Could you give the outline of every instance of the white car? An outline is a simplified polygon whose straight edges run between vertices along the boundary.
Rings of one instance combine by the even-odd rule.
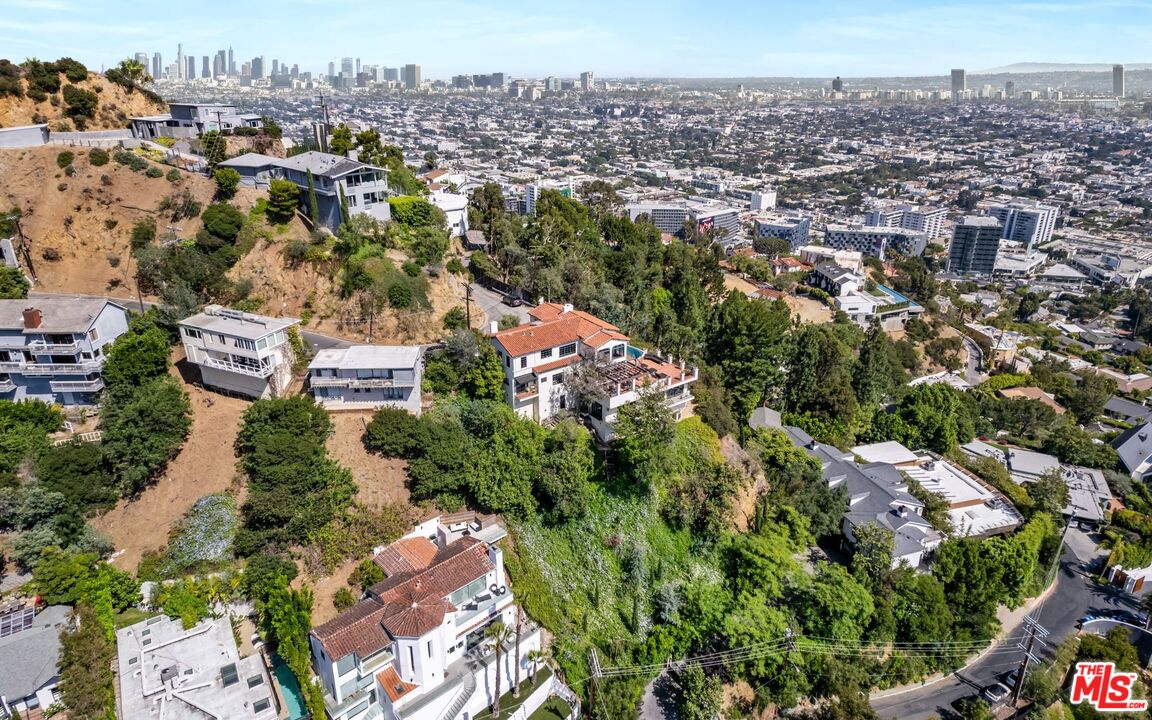
[[[991,705],[997,705],[1005,700],[1011,692],[1008,687],[1001,683],[997,683],[986,687],[982,694],[983,699]]]

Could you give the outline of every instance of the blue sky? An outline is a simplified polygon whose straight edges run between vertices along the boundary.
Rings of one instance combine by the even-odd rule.
[[[1152,62],[1152,0],[971,0],[791,0],[570,0],[565,3],[518,0],[235,0],[180,0],[153,4],[123,0],[0,0],[0,56],[18,61],[30,56],[51,59],[68,54],[95,68],[138,52],[161,52],[166,64],[175,58],[177,41],[198,57],[232,45],[238,63],[260,53],[318,73],[343,56],[360,57],[365,64],[421,63],[425,77],[445,78],[458,73],[501,71],[514,76],[574,75],[589,68],[601,76],[794,76],[943,75],[953,66],[974,71],[1017,62]]]

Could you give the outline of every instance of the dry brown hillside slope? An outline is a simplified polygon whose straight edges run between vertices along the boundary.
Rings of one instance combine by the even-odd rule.
[[[128,127],[130,117],[156,114],[166,112],[167,106],[163,103],[155,103],[138,90],[130,92],[123,87],[109,81],[103,75],[89,72],[87,80],[72,83],[60,74],[61,86],[70,85],[96,93],[100,101],[93,118],[87,121],[86,130],[121,129]],[[8,95],[0,96],[0,127],[13,127],[47,122],[52,130],[77,130],[74,122],[67,118],[61,92],[56,92],[40,103],[26,95],[19,98]],[[27,80],[23,80],[25,91],[27,90]],[[51,100],[56,97],[56,104]]]
[[[150,178],[113,161],[99,167],[92,166],[86,148],[43,147],[0,151],[0,213],[17,206],[23,213],[22,228],[30,243],[38,291],[136,297],[130,246],[131,227],[143,217],[154,216],[161,233],[171,226],[183,238],[193,237],[202,225],[198,219],[171,222],[156,211],[163,198],[186,189],[205,206],[212,200],[215,184],[203,175],[181,172],[180,182],[174,185],[164,177]],[[309,232],[298,219],[280,228],[266,228],[265,236],[228,273],[233,280],[251,279],[253,296],[264,301],[258,311],[276,316],[313,316],[306,328],[359,341],[367,340],[368,322],[347,322],[361,315],[354,305],[338,296],[338,263],[286,263],[283,249],[295,238],[306,238]],[[432,311],[398,316],[385,308],[373,318],[373,343],[433,342],[443,334],[441,318],[453,306],[462,305],[463,287],[445,272],[428,283]],[[232,202],[247,213],[266,192],[242,187]],[[57,165],[57,155],[65,149],[75,153],[72,177]],[[399,262],[404,258],[397,250],[389,252]],[[158,166],[167,173],[169,166]]]

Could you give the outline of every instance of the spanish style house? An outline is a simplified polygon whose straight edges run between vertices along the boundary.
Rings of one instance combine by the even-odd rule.
[[[290,383],[295,356],[290,343],[289,330],[300,322],[293,318],[275,318],[227,309],[217,305],[209,305],[202,312],[179,322],[180,332],[188,361],[198,366],[205,386],[254,398],[266,398],[281,395]]]
[[[0,300],[0,398],[14,401],[34,399],[65,405],[93,404],[104,386],[101,374],[107,351],[114,340],[128,330],[128,320],[125,308],[111,301],[95,298],[41,298],[34,300]]]
[[[609,441],[620,408],[635,401],[645,392],[663,392],[666,404],[677,420],[690,414],[692,398],[689,386],[698,379],[698,369],[671,362],[630,345],[629,338],[615,326],[569,305],[543,303],[529,311],[531,323],[502,331],[492,330],[489,337],[499,356],[505,372],[505,400],[518,414],[543,423],[566,411],[582,411],[601,440]],[[588,396],[579,399],[572,385],[573,374],[585,370],[592,376],[594,386]]]
[[[432,517],[395,543],[377,549],[372,560],[387,574],[384,580],[368,588],[359,602],[338,617],[313,629],[310,638],[313,661],[323,688],[327,716],[333,720],[469,720],[494,701],[497,656],[486,637],[487,628],[497,621],[515,630],[519,612],[505,574],[502,551],[495,543],[508,533],[495,519],[466,512]],[[501,694],[509,692],[518,660],[522,680],[528,675],[528,652],[541,648],[540,630],[526,622],[520,626],[518,653],[513,640],[504,645],[499,653]],[[529,697],[538,706],[552,693],[573,701],[574,697],[554,679],[552,684]],[[524,718],[537,709],[524,702]]]

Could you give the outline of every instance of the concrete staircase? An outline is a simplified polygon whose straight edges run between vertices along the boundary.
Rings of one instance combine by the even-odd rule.
[[[440,720],[455,720],[459,715],[471,698],[477,687],[474,669],[470,667],[468,672],[464,675],[463,681],[463,685],[455,700],[442,716]]]

